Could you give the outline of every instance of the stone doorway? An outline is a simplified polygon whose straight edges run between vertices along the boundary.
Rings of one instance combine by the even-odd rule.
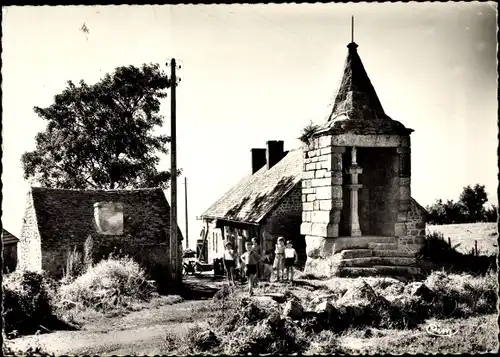
[[[399,192],[399,163],[396,148],[385,147],[381,148],[374,148],[362,147],[357,149],[357,163],[364,170],[359,177],[359,182],[362,186],[359,191],[358,198],[358,210],[359,220],[362,236],[394,236],[397,219]],[[349,224],[350,218],[351,197],[348,185],[351,179],[345,168],[343,174],[343,205],[339,230],[339,236],[350,236]],[[351,163],[351,151],[349,147],[342,156],[344,163]]]

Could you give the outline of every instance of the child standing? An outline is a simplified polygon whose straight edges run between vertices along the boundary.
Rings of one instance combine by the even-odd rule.
[[[227,278],[230,285],[235,285],[234,281],[234,277],[235,273],[234,272],[236,264],[235,259],[235,253],[230,242],[227,242],[225,246],[225,250],[223,254],[224,267],[226,271],[227,275]]]
[[[251,242],[246,242],[245,247],[246,247],[246,251],[241,257],[242,262],[246,269],[246,275],[248,279],[249,296],[253,295],[254,280],[257,269],[257,265],[262,257],[253,250],[252,251],[252,246]]]
[[[294,265],[298,264],[297,263],[298,256],[295,249],[294,249],[291,241],[289,240],[287,243],[284,253],[285,253],[285,259],[286,275],[287,279],[291,282],[293,282]]]
[[[279,236],[275,250],[275,254],[274,267],[273,267],[276,271],[277,277],[277,281],[280,281],[281,278],[283,278],[284,268],[284,257],[285,249],[284,238]]]
[[[258,243],[258,239],[254,237],[254,238],[251,239],[252,245],[252,250],[260,256],[262,256],[262,253],[261,248]],[[257,264],[257,270],[255,278],[255,284],[259,278],[260,279],[262,272],[262,263],[260,260]]]

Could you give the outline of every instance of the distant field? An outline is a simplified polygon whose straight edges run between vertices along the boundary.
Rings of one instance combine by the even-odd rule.
[[[495,255],[498,251],[498,239],[497,224],[495,223],[472,223],[468,224],[436,225],[427,225],[427,232],[429,233],[434,231],[441,232],[446,240],[450,237],[452,246],[454,246],[459,243],[461,244],[456,249],[463,253],[469,253],[474,247],[474,241],[477,240],[478,250],[480,255]]]

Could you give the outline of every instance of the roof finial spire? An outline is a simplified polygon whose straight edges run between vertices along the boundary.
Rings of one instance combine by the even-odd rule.
[[[351,21],[351,43],[355,42],[354,41],[354,16],[352,16]]]

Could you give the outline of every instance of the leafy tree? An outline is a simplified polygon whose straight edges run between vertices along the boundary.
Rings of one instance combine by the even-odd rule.
[[[485,209],[484,205],[488,200],[484,185],[476,184],[474,187],[468,186],[463,189],[458,202],[449,199],[445,204],[441,199],[436,201],[433,205],[426,207],[429,214],[426,221],[431,224],[450,224],[457,223],[492,222],[496,222],[497,218],[497,207],[493,205],[490,209]]]
[[[485,214],[484,221],[487,222],[497,222],[498,214],[498,207],[494,205],[487,209],[485,209]]]
[[[476,184],[473,188],[469,185],[464,187],[463,191],[460,196],[460,203],[465,207],[465,213],[466,221],[470,222],[474,222],[481,221],[484,216],[484,205],[488,200],[484,185]]]
[[[69,80],[63,92],[55,96],[53,104],[46,108],[35,107],[34,111],[43,119],[49,121],[45,131],[38,133],[36,137],[36,150],[23,154],[21,159],[25,178],[38,181],[42,186],[58,188],[105,188],[114,189],[121,188],[166,186],[171,176],[170,171],[160,171],[156,168],[159,161],[158,153],[168,153],[167,145],[170,141],[170,137],[163,135],[154,135],[152,130],[162,125],[163,118],[159,113],[161,99],[167,96],[166,91],[171,85],[170,80],[157,64],[145,64],[140,68],[133,66],[119,67],[111,74],[106,74],[104,78],[94,85],[88,85],[82,80],[78,86]]]

